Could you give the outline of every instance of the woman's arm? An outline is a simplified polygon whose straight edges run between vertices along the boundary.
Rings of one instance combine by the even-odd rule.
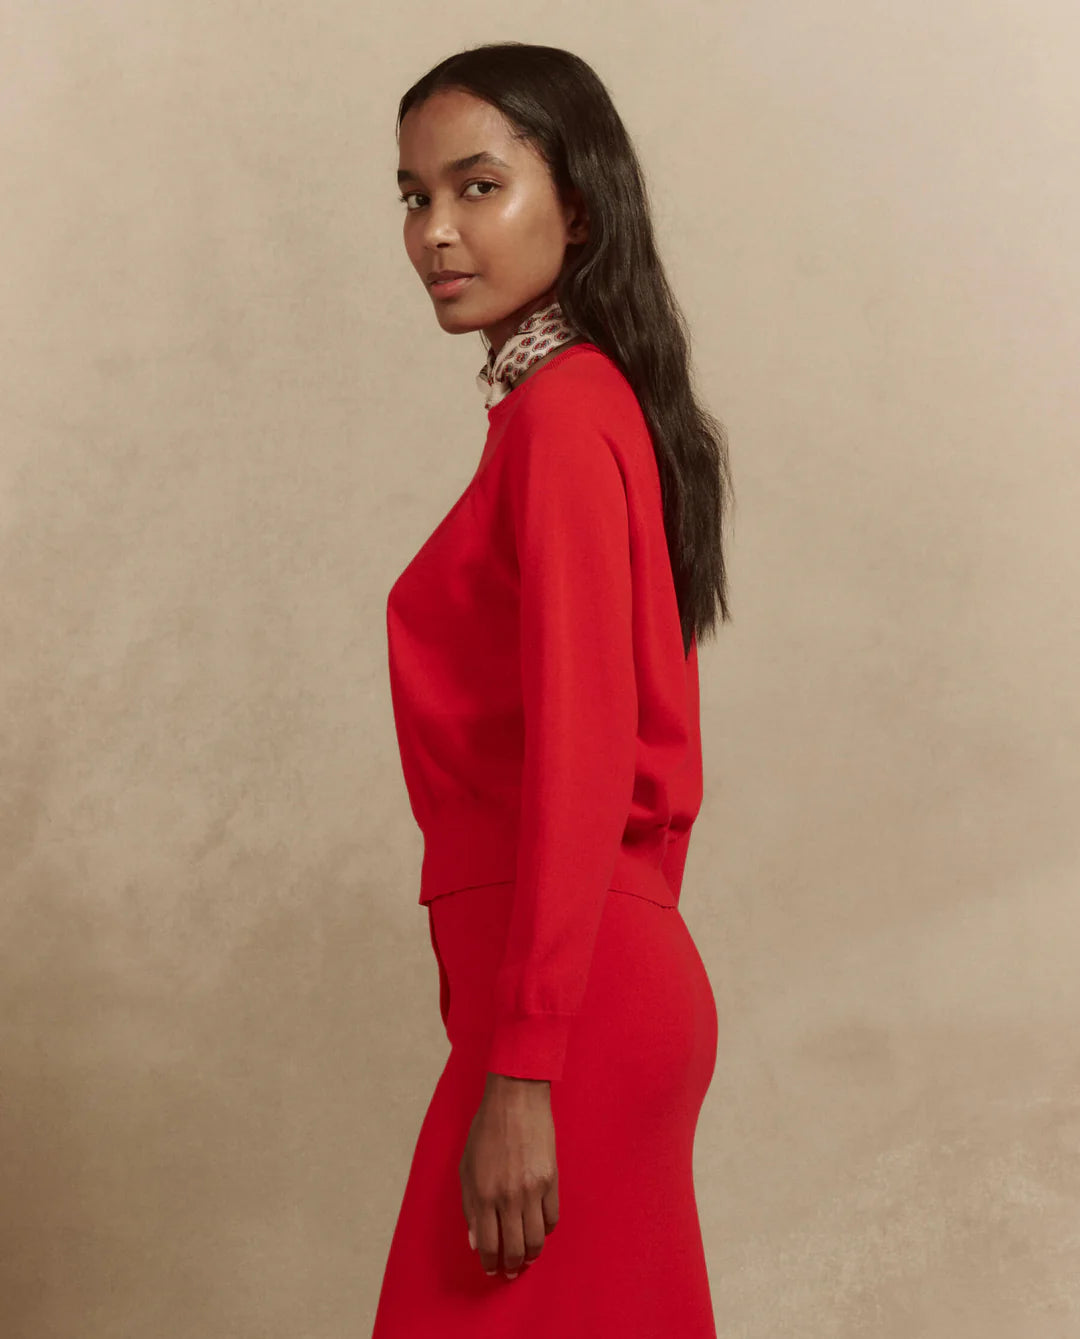
[[[633,648],[630,538],[626,492],[621,469],[603,430],[576,405],[537,401],[521,409],[530,416],[505,465],[520,578],[520,645],[525,737],[520,830],[514,902],[495,990],[495,1026],[487,1070],[505,1076],[555,1079],[561,1076],[570,1029],[583,997],[600,919],[631,804],[635,773],[638,706]]]

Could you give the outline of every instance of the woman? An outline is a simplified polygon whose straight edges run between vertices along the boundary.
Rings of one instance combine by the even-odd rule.
[[[696,1121],[716,1064],[717,1016],[708,977],[678,907],[689,834],[702,799],[696,643],[727,610],[720,520],[729,492],[725,432],[692,395],[685,328],[655,250],[644,185],[631,143],[603,85],[587,64],[565,50],[509,42],[466,50],[437,65],[401,99],[398,124],[405,248],[447,333],[479,332],[488,356],[476,379],[489,420],[484,450],[471,482],[396,581],[386,602],[390,681],[402,765],[414,815],[425,838],[420,890],[439,972],[441,1013],[452,1048],[420,1129],[382,1282],[372,1339],[714,1337],[715,1332],[691,1167]]]

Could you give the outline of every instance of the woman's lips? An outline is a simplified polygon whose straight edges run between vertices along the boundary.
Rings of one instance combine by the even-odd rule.
[[[477,276],[471,275],[442,282],[436,281],[430,285],[430,290],[435,297],[451,297],[462,291]]]

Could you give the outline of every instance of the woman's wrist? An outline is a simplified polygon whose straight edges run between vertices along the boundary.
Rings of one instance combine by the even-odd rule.
[[[524,1091],[531,1087],[533,1088],[542,1086],[550,1092],[550,1079],[542,1078],[529,1078],[509,1075],[488,1071],[486,1081],[486,1087],[493,1090]]]

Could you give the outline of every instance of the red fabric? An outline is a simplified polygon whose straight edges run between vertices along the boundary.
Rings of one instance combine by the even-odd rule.
[[[512,1280],[506,1278],[500,1249],[499,1273],[489,1277],[468,1242],[458,1162],[483,1093],[493,1032],[503,1025],[492,1008],[513,910],[512,885],[493,884],[438,896],[427,905],[432,943],[446,984],[444,1018],[452,1046],[419,1131],[380,1289],[371,1339],[690,1339],[715,1339],[716,1331],[693,1180],[693,1144],[699,1113],[715,1067],[719,1030],[715,1002],[706,971],[679,909],[611,889],[602,894],[589,976],[570,1032],[562,1077],[550,1086],[558,1165],[559,1219],[536,1260]]]
[[[647,425],[631,386],[615,363],[593,344],[579,344],[560,353],[488,410],[488,433],[477,470],[464,491],[391,587],[386,609],[391,693],[401,761],[412,810],[425,840],[419,899],[423,905],[450,891],[498,884],[511,905],[508,932],[495,980],[488,1070],[521,1077],[559,1079],[588,980],[597,931],[608,889],[631,892],[671,909],[678,905],[689,833],[703,798],[696,644],[685,658],[664,528],[658,470]]]

